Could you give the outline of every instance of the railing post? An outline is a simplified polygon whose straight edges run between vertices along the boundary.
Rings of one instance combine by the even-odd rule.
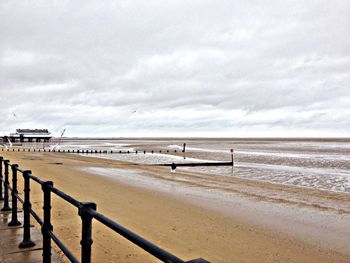
[[[8,179],[9,173],[8,169],[9,165],[9,160],[4,160],[4,167],[5,165],[4,174],[4,205],[1,211],[11,211],[11,207],[9,205],[9,181]]]
[[[3,157],[0,157],[0,200],[3,200],[3,176],[2,170],[3,164],[2,166],[3,162]]]
[[[17,187],[17,173],[18,165],[16,164],[14,164],[11,166],[12,170],[12,193],[11,191],[12,197],[12,215],[11,222],[9,222],[8,226],[18,226],[22,224],[18,221],[17,214],[17,197],[16,195],[18,194]]]
[[[91,261],[91,247],[93,242],[92,237],[92,217],[90,213],[89,212],[90,209],[96,210],[96,204],[91,202],[83,202],[79,208],[79,215],[81,216],[82,222],[82,238],[80,243],[81,245],[81,263],[90,263]]]
[[[19,244],[19,248],[28,248],[36,245],[35,244],[31,239],[30,228],[30,211],[31,207],[30,198],[30,179],[31,171],[27,170],[23,172],[24,184],[24,194],[23,215],[23,241]]]
[[[51,238],[49,232],[53,230],[53,226],[51,224],[51,189],[53,186],[53,182],[51,181],[47,181],[42,184],[43,196],[43,204],[44,202],[43,209],[43,222],[44,222],[42,227],[43,243],[43,262],[48,263],[52,262],[51,261]]]

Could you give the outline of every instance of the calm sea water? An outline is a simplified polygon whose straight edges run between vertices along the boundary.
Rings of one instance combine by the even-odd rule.
[[[58,149],[74,149],[120,151],[128,151],[133,152],[137,150],[138,154],[133,153],[127,154],[85,154],[89,156],[112,159],[138,163],[150,164],[190,162],[231,161],[230,149],[234,149],[234,156],[235,164],[233,168],[229,166],[199,167],[179,167],[178,169],[210,174],[214,176],[232,176],[274,183],[293,185],[331,191],[350,193],[350,141],[344,140],[260,140],[248,139],[244,140],[224,139],[131,139],[127,140],[63,140],[50,145],[44,145],[45,148],[50,148],[59,142]],[[183,143],[186,143],[186,154],[182,153]],[[41,143],[36,147],[43,147]],[[147,151],[146,155],[142,151]],[[154,153],[150,153],[153,149]]]

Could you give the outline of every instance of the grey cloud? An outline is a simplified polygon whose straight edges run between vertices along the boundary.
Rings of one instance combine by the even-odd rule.
[[[2,93],[0,115],[5,116],[2,131],[13,129],[21,125],[47,127],[52,129],[68,126],[67,135],[88,135],[92,127],[102,135],[112,135],[115,130],[127,134],[142,134],[134,131],[141,128],[147,134],[154,133],[166,135],[227,134],[239,136],[254,128],[257,134],[282,136],[293,134],[301,136],[317,131],[328,136],[329,129],[340,135],[347,134],[350,127],[348,122],[350,101],[350,4],[347,0],[327,1],[197,1],[98,1],[14,3],[10,1],[1,1],[0,6],[0,89]],[[14,111],[18,117],[14,119],[10,113]]]

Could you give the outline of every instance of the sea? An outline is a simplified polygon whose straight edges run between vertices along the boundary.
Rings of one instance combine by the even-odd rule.
[[[271,138],[267,139],[199,138],[134,138],[130,139],[120,138],[116,139],[104,138],[95,139],[83,138],[56,139],[52,144],[36,144],[37,148],[53,149],[63,151],[79,151],[79,155],[150,165],[154,164],[189,163],[230,162],[233,157],[234,165],[220,166],[213,166],[177,167],[177,170],[208,174],[213,176],[225,176],[234,177],[277,184],[290,185],[335,192],[350,193],[350,139],[285,139]]]

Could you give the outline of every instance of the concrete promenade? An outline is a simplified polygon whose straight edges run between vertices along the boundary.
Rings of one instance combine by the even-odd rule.
[[[11,221],[11,212],[6,212],[0,211],[0,263],[37,263],[42,262],[42,236],[39,230],[33,227],[31,229],[31,239],[35,242],[36,246],[26,249],[21,249],[17,247],[22,240],[23,236],[23,230],[22,226],[10,227],[6,224]],[[52,248],[52,262],[64,262]],[[18,214],[18,220],[23,224],[23,214],[21,210]],[[3,206],[3,201],[0,201],[0,208],[4,207]]]

